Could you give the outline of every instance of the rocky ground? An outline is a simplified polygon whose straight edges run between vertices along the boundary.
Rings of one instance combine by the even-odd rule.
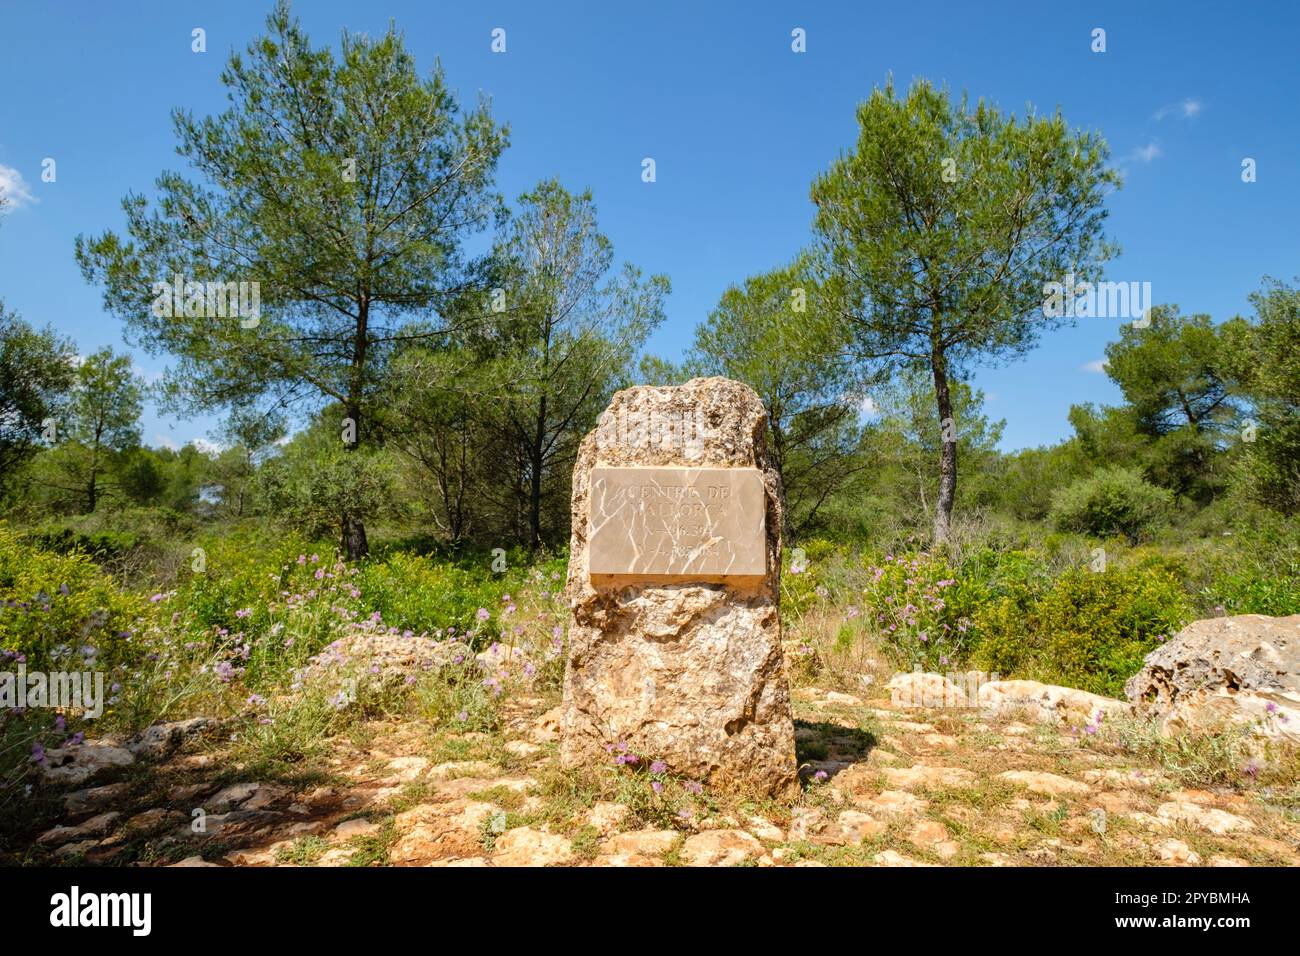
[[[690,806],[662,801],[648,781],[615,762],[574,775],[557,769],[558,713],[553,699],[517,697],[506,702],[498,733],[438,733],[414,719],[363,722],[330,743],[330,755],[319,769],[276,778],[249,776],[228,758],[229,733],[205,720],[154,729],[142,739],[55,767],[41,797],[50,807],[7,862],[199,866],[587,866],[739,865],[804,866],[1296,865],[1300,860],[1300,817],[1291,792],[1188,789],[1163,766],[1149,765],[1036,711],[918,708],[811,687],[795,689],[796,738],[805,790],[793,805],[716,795],[689,784]]]

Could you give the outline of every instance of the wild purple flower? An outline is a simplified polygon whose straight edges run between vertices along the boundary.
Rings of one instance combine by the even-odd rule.
[[[478,620],[485,622],[490,619],[490,612],[485,608],[480,607],[477,612],[477,616]]]
[[[819,783],[824,783],[829,777],[828,773],[824,770],[818,770],[814,775],[814,779]]]
[[[1277,712],[1277,707],[1276,703],[1272,701],[1268,701],[1265,708],[1266,712],[1271,715]]]
[[[688,781],[683,784],[683,789],[690,793],[698,795],[698,794],[702,793],[703,786],[700,782],[694,781]]]
[[[466,722],[468,718],[468,714],[466,710],[462,710],[457,714],[457,719],[462,722]]]
[[[651,787],[653,791],[657,794],[662,794],[663,790],[663,784],[659,781],[656,780],[651,783]]]
[[[31,752],[32,754],[32,762],[43,764],[46,762],[46,757],[45,750],[42,744],[38,742],[32,744]]]
[[[67,597],[70,593],[69,589],[65,582],[59,585],[59,591],[63,596]]]
[[[662,774],[668,770],[666,763],[660,760],[655,760],[650,767],[650,771],[655,774]]]
[[[62,714],[56,715],[54,726],[56,730],[62,732],[66,727],[66,720]]]

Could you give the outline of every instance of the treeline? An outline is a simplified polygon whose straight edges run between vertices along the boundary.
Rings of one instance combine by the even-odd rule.
[[[662,321],[670,281],[617,262],[591,196],[548,178],[508,205],[494,190],[495,167],[511,136],[484,101],[463,107],[438,68],[422,77],[394,29],[379,38],[345,34],[340,51],[313,47],[283,3],[260,38],[223,73],[231,108],[218,116],[173,115],[178,147],[194,178],[163,172],[152,197],[125,197],[125,231],[78,236],[74,255],[135,347],[170,359],[168,376],[148,387],[111,348],[79,357],[73,342],[0,309],[0,463],[6,514],[31,523],[149,508],[192,521],[272,521],[336,537],[349,558],[367,554],[375,525],[411,529],[442,544],[540,548],[566,540],[570,474],[577,446],[617,388],[719,373],[752,384],[770,412],[769,440],[787,488],[790,536],[904,537],[942,546],[965,514],[1141,539],[1230,499],[1293,514],[1300,505],[1300,290],[1271,280],[1253,297],[1254,315],[1219,323],[1168,306],[1125,319],[1104,367],[1125,398],[1118,408],[1073,407],[1071,439],[1007,456],[996,450],[1003,423],[988,420],[970,376],[977,365],[1020,358],[1067,316],[1044,307],[1049,286],[1096,283],[1115,247],[1104,232],[1106,195],[1121,184],[1099,136],[1070,129],[1060,115],[1016,117],[918,81],[903,95],[887,83],[858,107],[859,140],[811,184],[812,238],[789,264],[731,286],[701,325],[680,364],[643,354],[648,335]],[[227,423],[211,449],[146,449],[138,425],[146,398],[175,415],[223,413]],[[476,233],[491,239],[480,256],[466,251]]]

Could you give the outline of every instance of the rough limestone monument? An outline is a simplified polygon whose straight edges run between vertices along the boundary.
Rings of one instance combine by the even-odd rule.
[[[797,792],[797,772],[788,686],[782,658],[779,595],[783,498],[765,441],[766,412],[750,387],[724,378],[702,378],[674,387],[637,387],[618,392],[580,448],[573,477],[571,554],[566,588],[573,616],[564,686],[561,761],[567,768],[608,763],[621,745],[645,759],[663,761],[671,772],[725,791],[790,796]]]

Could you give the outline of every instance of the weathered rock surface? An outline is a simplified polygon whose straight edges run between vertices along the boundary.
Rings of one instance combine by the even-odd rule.
[[[102,741],[87,741],[83,744],[53,749],[46,751],[46,761],[43,767],[43,774],[47,782],[68,785],[79,785],[104,771],[133,764],[135,758],[131,751]]]
[[[564,686],[561,762],[571,768],[611,760],[607,747],[623,744],[636,755],[665,762],[671,773],[703,781],[720,790],[791,796],[797,792],[796,763],[789,695],[782,655],[779,610],[780,538],[783,508],[779,478],[765,443],[766,412],[748,385],[713,377],[670,388],[640,387],[618,392],[595,430],[583,440],[573,474],[572,535],[567,591],[573,618]],[[706,583],[636,575],[601,575],[598,587],[589,573],[589,513],[592,506],[592,470],[597,467],[757,468],[762,480],[765,540],[760,542],[766,574]]]
[[[567,864],[573,859],[573,853],[570,841],[563,837],[530,827],[520,827],[506,831],[497,839],[492,861],[495,866],[542,866]]]
[[[1194,621],[1169,641],[1146,657],[1142,669],[1125,684],[1126,695],[1142,712],[1159,719],[1166,733],[1184,730],[1209,731],[1229,723],[1250,723],[1259,735],[1300,740],[1300,615],[1281,617],[1240,615]]]
[[[764,846],[748,832],[732,829],[705,831],[689,837],[682,846],[681,855],[682,861],[688,866],[735,866],[750,860],[760,859],[764,854]]]
[[[162,723],[150,727],[140,733],[126,744],[126,750],[139,757],[162,758],[178,750],[186,741],[220,727],[221,721],[211,718],[201,716],[185,720]]]
[[[1097,719],[1098,715],[1117,715],[1130,712],[1132,707],[1126,702],[1076,689],[1026,680],[1006,680],[981,684],[978,693],[979,707],[993,711],[1026,709],[1037,719],[1075,725],[1080,725]]]

